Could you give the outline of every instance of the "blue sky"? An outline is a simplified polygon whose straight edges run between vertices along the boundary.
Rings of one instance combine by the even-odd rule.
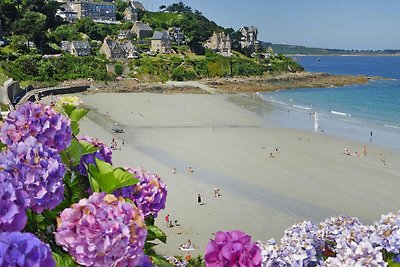
[[[400,49],[400,0],[246,0],[182,0],[185,4],[200,11],[207,17],[223,27],[230,27],[237,29],[244,25],[253,25],[259,28],[259,40],[275,43],[295,44],[315,47],[349,49]],[[158,10],[158,6],[179,2],[179,0],[141,0],[147,10]]]

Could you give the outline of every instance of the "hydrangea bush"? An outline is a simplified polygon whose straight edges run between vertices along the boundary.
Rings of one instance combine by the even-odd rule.
[[[64,97],[51,106],[39,103],[25,103],[9,114],[4,120],[0,130],[0,200],[0,266],[90,266],[172,266],[166,259],[157,255],[154,248],[158,241],[166,242],[166,235],[153,224],[159,211],[165,208],[167,193],[166,185],[157,175],[139,168],[113,168],[111,150],[101,141],[89,136],[78,137],[80,121],[89,111],[79,107],[81,101],[76,97]],[[207,245],[204,260],[187,262],[178,260],[179,266],[255,266],[287,267],[292,266],[400,266],[400,212],[381,216],[381,220],[373,225],[364,225],[356,218],[342,215],[329,218],[318,224],[309,221],[299,222],[286,230],[279,244],[273,240],[252,242],[250,235],[238,230],[225,232],[219,231]]]

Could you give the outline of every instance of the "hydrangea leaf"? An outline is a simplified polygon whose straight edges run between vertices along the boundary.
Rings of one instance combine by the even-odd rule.
[[[78,134],[80,130],[79,124],[75,121],[71,121],[71,126],[72,132],[75,136],[78,135]]]
[[[69,116],[70,116],[72,112],[76,109],[76,106],[70,105],[63,105],[62,107],[65,113]]]
[[[157,256],[156,255],[151,257],[152,258],[152,262],[153,262],[155,266],[162,267],[171,267],[176,266],[166,261],[163,257]]]
[[[89,110],[81,108],[77,108],[75,109],[71,112],[70,116],[69,116],[71,120],[77,122],[81,120],[89,111]]]
[[[148,225],[147,227],[148,233],[147,240],[151,240],[158,239],[164,243],[166,243],[166,239],[167,239],[166,235],[161,229],[154,225]]]
[[[72,139],[71,142],[70,146],[65,150],[60,153],[63,163],[67,165],[68,166],[75,166],[78,164],[79,164],[81,156],[82,156],[82,149],[80,144],[76,139]]]
[[[79,142],[81,146],[82,150],[82,156],[84,155],[93,153],[99,150],[100,148],[101,147],[97,147],[90,143],[86,141],[82,140],[79,141]]]
[[[4,149],[3,148],[7,147],[4,143],[0,142],[0,151]]]
[[[95,160],[99,173],[108,173],[113,171],[113,169],[112,165],[104,161],[100,160],[97,157]]]

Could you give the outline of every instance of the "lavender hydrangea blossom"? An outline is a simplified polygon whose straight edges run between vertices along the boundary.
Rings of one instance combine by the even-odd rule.
[[[255,243],[251,242],[251,237],[243,232],[237,230],[225,232],[220,231],[215,234],[215,240],[211,240],[206,247],[205,261],[207,267],[228,266],[251,267],[257,266],[261,266],[261,252],[259,247]]]
[[[27,222],[26,210],[29,205],[29,199],[28,195],[24,190],[20,190],[16,188],[14,179],[8,172],[1,171],[0,176],[0,232],[7,231],[19,231],[23,230]]]
[[[52,257],[52,253],[49,246],[45,244],[35,236],[31,233],[9,232],[0,233],[0,266],[7,266],[34,267],[55,267],[55,262]]]
[[[95,138],[88,136],[81,136],[77,139],[85,141],[91,144],[97,148],[99,148],[100,149],[95,152],[90,154],[83,155],[81,158],[80,163],[77,167],[78,172],[85,176],[87,175],[87,171],[85,165],[94,164],[95,164],[95,158],[99,159],[108,163],[112,164],[112,153],[111,149],[106,146],[103,142]]]
[[[282,258],[291,266],[314,266],[320,264],[323,260],[322,256],[322,252],[324,245],[323,240],[318,237],[317,232],[318,228],[313,222],[309,221],[304,221],[299,223],[295,224],[286,230],[284,235],[281,241],[281,246],[280,253]]]
[[[388,252],[394,254],[393,260],[396,262],[400,262],[400,212],[397,212],[397,214],[393,213],[390,213],[386,215],[382,215],[380,221],[375,224],[375,230],[371,237],[374,243],[384,249]]]
[[[257,242],[257,246],[261,249],[262,265],[264,267],[290,267],[289,263],[285,260],[285,259],[287,255],[283,255],[279,245],[278,245],[274,239],[271,239],[266,242],[258,241]]]
[[[51,107],[40,103],[28,102],[18,107],[17,111],[10,112],[3,125],[0,130],[0,140],[5,144],[9,146],[25,140],[27,138],[31,136],[35,137],[39,142],[59,152],[69,146],[72,136],[71,124],[70,119],[59,113]]]
[[[53,209],[63,200],[64,194],[64,186],[63,179],[65,172],[65,167],[61,161],[60,156],[53,150],[48,148],[40,143],[33,137],[28,137],[23,141],[10,146],[8,150],[1,155],[0,160],[0,167],[11,174],[19,184],[19,189],[23,189],[28,193],[30,201],[30,208],[39,213],[46,209]]]
[[[62,212],[58,221],[58,226],[55,235],[56,242],[60,245],[80,264],[86,266],[139,266],[143,259],[144,255],[143,250],[147,234],[147,230],[144,221],[143,215],[137,207],[121,198],[118,198],[110,194],[95,192],[87,199],[83,199],[66,209]]]
[[[365,240],[358,243],[353,241],[349,242],[343,239],[339,239],[337,245],[342,249],[339,249],[335,257],[330,257],[321,265],[324,267],[337,267],[358,266],[381,267],[388,266],[384,259],[379,247],[374,247],[369,241]]]
[[[139,179],[139,183],[129,187],[125,187],[114,191],[115,195],[130,199],[141,209],[145,217],[151,216],[156,217],[159,211],[165,208],[166,199],[167,195],[167,189],[165,184],[158,175],[148,172],[147,172],[140,168],[132,169],[128,168],[127,171],[133,174],[135,178]]]

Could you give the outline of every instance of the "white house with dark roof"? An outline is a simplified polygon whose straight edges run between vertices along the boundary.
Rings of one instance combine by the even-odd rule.
[[[240,42],[241,47],[244,48],[257,45],[258,43],[257,34],[258,36],[258,30],[256,27],[252,26],[244,26],[239,29],[242,35]]]
[[[172,51],[172,40],[167,31],[155,31],[151,40],[151,51],[158,53],[157,52],[164,54],[170,54]]]
[[[153,31],[151,27],[147,24],[139,21],[136,21],[133,26],[131,30],[132,32],[136,34],[136,38],[139,40],[144,38],[147,37],[152,37],[153,33]]]
[[[204,47],[207,48],[211,49],[222,54],[227,55],[231,54],[231,39],[229,35],[226,35],[222,32],[214,32],[212,36],[204,43]]]
[[[64,21],[71,22],[71,23],[77,20],[78,18],[78,12],[73,8],[72,4],[67,2],[67,3],[62,4],[56,12],[56,16],[57,15]]]

